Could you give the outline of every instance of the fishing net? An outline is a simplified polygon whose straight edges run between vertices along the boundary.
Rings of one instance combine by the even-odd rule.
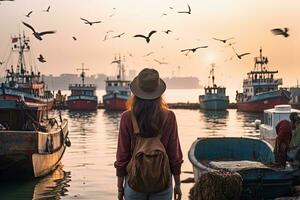
[[[237,173],[227,171],[223,170],[219,170],[221,171],[208,172],[204,174],[199,178],[191,189],[189,195],[189,199],[192,200],[236,200],[240,199],[240,197],[242,190],[242,177]]]

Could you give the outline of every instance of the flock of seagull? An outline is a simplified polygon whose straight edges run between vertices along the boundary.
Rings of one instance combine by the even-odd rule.
[[[231,42],[235,37],[231,37],[226,39],[221,39],[213,37],[212,39],[216,41],[220,42],[227,45],[224,47],[231,47],[234,53],[234,55],[228,60],[232,60],[235,55],[239,60],[246,56],[250,54],[249,52],[243,53],[238,53],[234,47],[235,42]],[[33,26],[26,22],[22,22],[24,26],[25,26],[31,30],[34,37],[39,40],[42,40],[45,35],[57,33],[55,30],[38,32]],[[137,34],[132,37],[136,38],[140,38],[144,39],[147,44],[149,44],[153,35],[158,32],[155,30],[151,30],[148,34],[142,35],[144,34]],[[270,31],[275,35],[280,35],[284,37],[289,37],[289,28],[275,28]],[[190,52],[195,53],[199,49],[204,49],[209,47],[206,45],[204,46],[200,46],[179,50],[187,56]],[[103,22],[99,20],[93,21],[80,17],[84,24],[91,26],[98,24]],[[183,11],[178,11],[177,13],[181,14],[185,14],[192,15],[192,10],[189,4],[187,4],[187,10]],[[109,34],[113,32],[113,30],[108,30],[105,35],[103,41],[105,41],[109,39]],[[121,33],[110,37],[111,38],[120,38],[125,35],[125,31]],[[41,53],[37,59],[42,63],[47,62]],[[164,64],[168,64],[167,62],[156,60],[158,59],[152,59],[160,65]],[[25,16],[29,19],[33,12],[31,9]],[[161,32],[163,32],[166,34],[171,34],[173,31],[169,29]],[[42,11],[50,13],[50,6],[48,6],[46,9]],[[151,55],[155,52],[150,52],[142,57],[146,57]],[[74,36],[71,37],[75,42],[78,39]],[[9,1],[15,1],[13,0],[0,0],[0,2]],[[110,18],[116,14],[114,13],[109,16]],[[162,16],[166,16],[167,14],[163,12]],[[127,53],[132,57],[133,56],[131,53]],[[169,7],[169,9],[173,10],[173,7]],[[179,40],[179,38],[175,38],[175,40]],[[1,66],[4,62],[0,62]],[[114,10],[117,8],[113,8]]]

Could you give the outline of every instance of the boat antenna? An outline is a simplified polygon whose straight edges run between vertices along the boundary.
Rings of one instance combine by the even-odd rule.
[[[84,68],[84,63],[82,63],[82,67],[80,68],[75,69],[78,71],[80,70],[81,72],[80,76],[82,80],[82,85],[84,85],[85,75],[85,71],[86,71],[90,70],[88,68]]]
[[[258,67],[259,64],[260,66],[260,71],[263,71],[267,69],[265,68],[267,67],[263,66],[268,64],[268,58],[263,56],[262,51],[262,47],[260,47],[260,55],[259,57],[255,57],[255,71]]]

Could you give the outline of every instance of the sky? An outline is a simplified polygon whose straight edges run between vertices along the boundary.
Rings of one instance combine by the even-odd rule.
[[[88,74],[104,73],[113,76],[117,71],[116,66],[111,64],[114,56],[120,54],[126,57],[126,69],[139,71],[145,67],[157,69],[162,77],[179,76],[193,76],[200,78],[200,84],[207,85],[211,63],[215,63],[216,84],[225,86],[233,91],[241,89],[243,79],[248,71],[252,70],[254,65],[253,58],[259,55],[259,48],[263,47],[263,54],[269,58],[269,69],[279,70],[279,77],[283,78],[284,86],[294,86],[300,78],[300,21],[300,0],[294,0],[285,1],[279,0],[175,0],[63,0],[16,0],[12,2],[1,2],[0,9],[0,61],[5,60],[9,53],[11,37],[23,31],[31,38],[31,64],[36,65],[43,74],[79,73],[75,70],[83,63],[89,69]],[[226,48],[224,44],[211,38],[213,37],[223,39],[233,37],[234,47],[238,53],[251,53],[240,60],[235,57],[231,60],[227,60],[234,54],[231,48]],[[22,21],[30,23],[37,31],[56,30],[56,34],[44,36],[42,41],[35,39],[28,28],[23,25]],[[269,29],[288,27],[290,31],[290,37],[274,36]],[[149,45],[141,38],[133,38],[137,34],[147,34],[152,30],[158,31],[152,36]],[[186,56],[179,50],[203,45],[207,45],[208,49],[200,49]],[[95,21],[100,20],[103,22],[92,26],[84,24],[80,17]],[[187,9],[188,3],[192,10],[191,15],[177,13]],[[42,64],[36,60],[39,54],[43,55],[47,62]],[[113,30],[109,35],[109,40],[103,41],[105,35],[108,30]],[[112,39],[110,37],[126,32],[121,38]],[[161,65],[154,61],[154,59],[169,63]],[[30,10],[34,11],[29,18],[25,17]],[[42,12],[50,5],[50,13]],[[147,58],[143,56],[150,52],[155,52]],[[1,66],[0,72],[2,76],[5,67]],[[168,29],[173,31],[169,34],[163,33]],[[72,40],[72,36],[76,37],[77,41]]]

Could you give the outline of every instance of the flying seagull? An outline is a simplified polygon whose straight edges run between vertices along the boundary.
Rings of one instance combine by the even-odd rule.
[[[142,57],[146,57],[151,55],[155,53],[154,52],[150,52],[145,55]]]
[[[147,35],[149,36],[145,36],[140,34],[133,36],[136,37],[140,37],[146,39],[146,42],[149,43],[150,42],[150,38],[153,34],[157,32],[158,31],[153,30]]]
[[[234,48],[232,48],[234,52],[239,59],[242,59],[242,57],[250,54],[251,53],[246,53],[238,54]]]
[[[30,13],[29,11],[27,15],[24,15],[29,18],[30,16],[33,12],[34,11],[30,11]]]
[[[78,39],[74,36],[72,37],[75,42],[76,40]]]
[[[121,36],[122,36],[126,33],[124,32],[120,34],[112,37],[113,38],[121,38]]]
[[[161,17],[166,16],[168,15],[166,13],[162,13]]]
[[[169,7],[169,9],[175,9],[173,7]]]
[[[38,62],[45,63],[46,61],[41,53],[37,59],[40,61]]]
[[[285,37],[289,37],[288,31],[290,30],[287,28],[281,28],[283,29],[279,28],[274,28],[276,29],[272,29],[271,32],[275,35],[281,35]]]
[[[213,38],[215,40],[225,43],[229,40],[234,39],[234,37],[230,37],[232,38],[225,39],[221,39]]]
[[[153,60],[161,65],[164,64],[169,64],[167,62],[163,62],[156,59],[153,59]]]
[[[182,13],[191,14],[191,9],[189,5],[190,4],[186,4],[188,5],[188,11],[180,11],[177,13]]]
[[[167,34],[171,33],[172,31],[168,29],[168,30],[162,32],[165,32]]]
[[[50,6],[47,6],[49,7],[45,10],[42,11],[46,12],[49,12],[50,10]]]
[[[86,19],[82,18],[79,19],[83,20],[85,24],[89,24],[91,26],[94,24],[103,22],[101,21],[94,21],[92,22]]]
[[[42,40],[42,36],[48,34],[53,34],[57,31],[51,31],[37,32],[35,30],[32,26],[24,22],[22,22],[25,26],[32,30],[33,34],[38,40]]]
[[[107,37],[110,32],[113,32],[113,30],[108,30],[110,31],[107,31],[103,40],[104,41],[106,41],[108,38]]]
[[[4,63],[4,61],[0,61],[0,65],[3,65]]]
[[[200,48],[206,48],[209,46],[201,46],[197,47],[188,49],[184,49],[180,51],[182,52],[186,52],[184,51],[190,52],[191,50],[194,54],[196,50]]]

